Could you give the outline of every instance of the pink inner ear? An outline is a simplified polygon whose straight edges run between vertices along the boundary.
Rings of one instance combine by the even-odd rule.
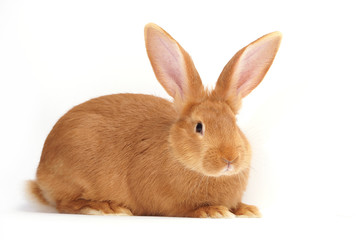
[[[261,82],[264,76],[272,63],[276,52],[276,48],[275,43],[272,39],[266,39],[248,46],[243,53],[240,58],[235,67],[235,71],[233,77],[235,81],[237,92],[237,94],[242,94],[242,96],[246,96],[250,92]]]
[[[187,77],[185,69],[185,62],[184,57],[181,51],[180,47],[175,40],[168,36],[164,33],[154,29],[149,29],[148,32],[147,45],[148,55],[152,64],[155,73],[158,80],[169,94],[174,98],[177,96],[184,98],[187,81]]]
[[[159,55],[159,66],[164,72],[165,77],[164,81],[165,85],[169,87],[174,94],[178,91],[182,96],[184,92],[184,88],[183,84],[186,82],[185,79],[183,66],[182,57],[179,51],[175,51],[180,49],[178,47],[175,43],[171,43],[168,41],[166,41],[159,37],[158,39],[160,47]]]

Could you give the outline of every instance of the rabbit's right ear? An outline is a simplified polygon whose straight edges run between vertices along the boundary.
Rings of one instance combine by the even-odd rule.
[[[240,107],[242,98],[248,95],[263,79],[268,70],[272,64],[281,42],[282,36],[280,32],[274,32],[264,36],[253,42],[236,53],[224,68],[218,80],[215,88],[213,94],[218,99],[225,100],[230,106],[236,114]]]
[[[175,40],[164,30],[155,24],[150,23],[145,26],[145,40],[147,52],[149,58],[154,72],[158,80],[170,96],[173,96],[177,111],[188,102],[197,101],[204,95],[205,91],[198,73],[189,54],[181,47],[179,43]]]

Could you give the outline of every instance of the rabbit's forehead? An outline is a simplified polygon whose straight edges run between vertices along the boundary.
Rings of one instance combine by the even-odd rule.
[[[235,116],[228,105],[226,103],[222,102],[214,102],[208,101],[210,102],[204,102],[196,107],[193,112],[193,117],[196,120],[202,121],[206,123],[211,123],[216,125],[220,124],[233,125],[235,122]]]

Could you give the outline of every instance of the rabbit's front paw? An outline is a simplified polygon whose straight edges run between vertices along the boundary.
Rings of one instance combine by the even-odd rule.
[[[260,218],[261,216],[261,214],[257,207],[252,205],[248,205],[243,203],[240,203],[238,207],[235,211],[232,212],[236,215],[236,217]]]
[[[207,206],[199,208],[198,209],[191,213],[191,217],[202,218],[234,218],[235,216],[234,214],[230,212],[228,208],[223,206]]]

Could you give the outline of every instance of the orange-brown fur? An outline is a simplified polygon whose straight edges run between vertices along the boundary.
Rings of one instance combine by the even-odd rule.
[[[227,99],[229,87],[218,87],[212,92],[205,91],[189,55],[180,47],[181,54],[184,58],[187,79],[181,93],[179,89],[169,89],[169,83],[157,70],[158,66],[152,58],[152,37],[163,37],[172,44],[180,45],[163,30],[154,25],[147,25],[146,32],[146,40],[148,53],[157,77],[167,91],[175,100],[174,104],[164,99],[149,95],[135,94],[120,94],[105,96],[90,100],[73,108],[56,123],[45,142],[35,181],[31,182],[32,193],[42,201],[55,206],[59,212],[87,214],[97,213],[104,214],[151,215],[193,217],[228,217],[236,215],[260,216],[256,207],[243,204],[241,200],[247,184],[251,157],[249,144],[237,126],[235,115],[240,105],[240,99],[234,104]],[[229,175],[221,173],[227,164],[222,159],[235,160],[231,163],[234,169]],[[203,136],[194,132],[194,126],[200,121],[204,124],[205,132]],[[221,76],[219,82],[228,81]]]

